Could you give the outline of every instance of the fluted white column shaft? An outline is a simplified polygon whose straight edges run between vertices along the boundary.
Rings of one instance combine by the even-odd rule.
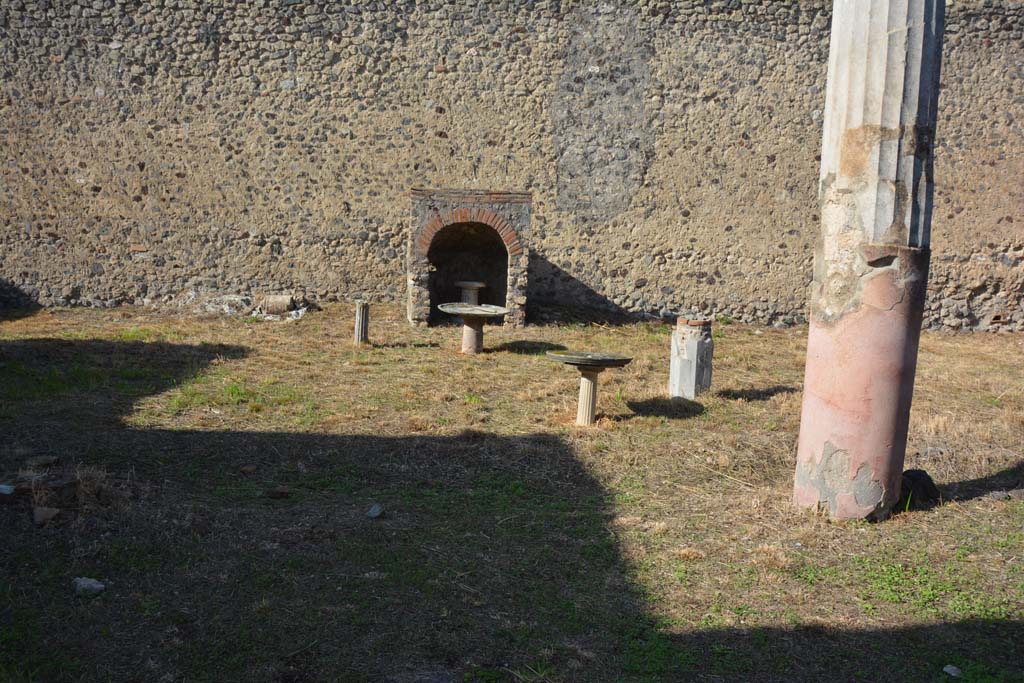
[[[598,376],[602,370],[600,369],[580,368],[581,375],[577,417],[576,424],[582,426],[588,426],[595,422],[596,413]]]
[[[354,342],[355,345],[369,344],[368,334],[369,314],[369,303],[365,302],[357,302],[355,309]]]

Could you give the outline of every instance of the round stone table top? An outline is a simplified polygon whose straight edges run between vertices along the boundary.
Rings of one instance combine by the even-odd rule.
[[[470,304],[459,302],[455,303],[447,303],[439,305],[438,309],[445,313],[456,316],[485,318],[505,315],[509,313],[509,309],[489,304]]]
[[[461,289],[481,289],[486,287],[486,283],[477,281],[458,281],[453,284]]]
[[[608,368],[623,367],[631,362],[633,358],[617,354],[602,352],[588,352],[565,350],[567,351],[548,351],[546,355],[550,359],[570,365],[597,368]]]

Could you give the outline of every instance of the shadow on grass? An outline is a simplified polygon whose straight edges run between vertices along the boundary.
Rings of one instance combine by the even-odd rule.
[[[682,398],[653,398],[641,401],[628,401],[627,405],[637,416],[654,417],[662,417],[672,419],[684,419],[699,416],[705,412],[705,408],[701,403]]]
[[[0,420],[18,415],[16,427],[35,423],[61,421],[68,430],[118,422],[140,398],[170,389],[195,376],[214,362],[242,358],[248,353],[244,347],[215,344],[187,345],[157,342],[100,340],[19,339],[0,341]],[[54,435],[59,449],[65,448],[59,439],[68,435],[48,430],[40,436]]]
[[[32,680],[390,681],[394,683],[489,681],[777,681],[860,680],[913,682],[936,680],[949,662],[984,676],[1019,667],[1020,622],[976,621],[897,629],[732,628],[674,633],[656,620],[633,565],[624,558],[611,524],[615,511],[611,495],[576,458],[569,443],[548,433],[508,437],[474,431],[451,436],[338,435],[276,432],[131,429],[107,416],[127,413],[132,401],[192,376],[205,365],[244,355],[244,349],[164,344],[29,341],[0,343],[0,387],[19,389],[0,393],[0,474],[6,481],[28,456],[52,454],[134,477],[150,491],[125,509],[100,512],[57,526],[35,529],[25,507],[0,506],[5,551],[0,556],[0,679]],[[74,597],[70,585],[76,575],[101,579],[108,589],[92,601]],[[25,369],[36,379],[53,370],[63,383],[41,392],[30,392]],[[376,502],[385,514],[372,520],[365,513]],[[266,493],[286,486],[282,499]]]
[[[1008,497],[1010,491],[1024,488],[1024,460],[1015,465],[987,477],[953,483],[939,487],[943,494],[943,498],[947,500],[966,501],[989,495],[1003,493]]]
[[[564,345],[541,341],[520,340],[516,341],[505,342],[489,349],[485,349],[484,353],[500,353],[505,352],[523,355],[543,355],[549,351],[556,351],[567,350]]]
[[[765,401],[777,395],[794,393],[798,391],[796,387],[785,385],[774,385],[768,387],[760,388],[734,389],[726,389],[718,391],[717,395],[723,398],[731,400],[758,401]]]

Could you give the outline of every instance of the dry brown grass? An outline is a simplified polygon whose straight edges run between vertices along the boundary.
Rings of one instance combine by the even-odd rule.
[[[106,340],[112,343],[244,346],[246,355],[213,356],[208,364],[131,400],[116,419],[138,432],[276,435],[377,439],[443,439],[513,479],[532,472],[555,483],[588,477],[599,487],[621,577],[602,577],[598,582],[626,581],[643,597],[644,612],[676,638],[717,629],[780,628],[883,630],[977,619],[1024,620],[1024,505],[980,495],[1019,482],[1024,454],[1024,342],[1019,335],[924,335],[906,466],[924,468],[953,500],[931,511],[901,515],[882,525],[838,524],[792,508],[789,499],[799,414],[805,331],[716,325],[714,390],[695,406],[681,407],[664,399],[670,328],[661,324],[536,326],[520,330],[486,327],[486,353],[473,358],[458,354],[458,328],[409,328],[396,307],[379,305],[371,311],[370,348],[351,347],[352,311],[333,305],[298,322],[270,323],[214,318],[200,320],[146,311],[49,311],[0,326],[0,343],[29,339]],[[557,346],[626,353],[636,358],[629,367],[601,375],[597,425],[583,429],[574,426],[578,373],[544,359],[543,349]],[[239,435],[222,455],[234,463],[218,475],[232,492],[288,465],[300,483],[333,463],[329,450],[274,454],[275,442],[250,453]],[[393,450],[386,465],[395,476],[462,477],[474,469],[457,458],[421,457],[413,440],[408,451]],[[578,655],[569,666],[555,650],[525,644],[517,675],[532,658],[551,663],[551,680],[587,680],[572,667],[591,665]],[[573,471],[560,471],[529,443],[539,435],[553,438],[571,453]],[[28,454],[54,447],[43,435],[34,442],[21,435],[7,444],[7,473]],[[444,599],[461,604],[486,587],[465,581]],[[578,552],[581,541],[560,530],[544,541]],[[498,515],[503,525],[522,523],[532,512],[512,506]],[[10,419],[27,419],[19,401],[0,403]],[[260,465],[249,479],[237,483],[239,464]],[[121,462],[100,453],[90,467]],[[51,418],[37,413],[30,418],[43,431]],[[274,610],[273,594],[255,603],[261,609]],[[454,668],[473,672],[464,661]]]

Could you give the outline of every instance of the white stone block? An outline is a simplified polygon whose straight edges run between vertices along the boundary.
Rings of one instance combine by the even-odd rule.
[[[680,319],[672,336],[670,367],[669,392],[670,397],[692,399],[711,388],[713,345],[710,320],[692,320]]]

